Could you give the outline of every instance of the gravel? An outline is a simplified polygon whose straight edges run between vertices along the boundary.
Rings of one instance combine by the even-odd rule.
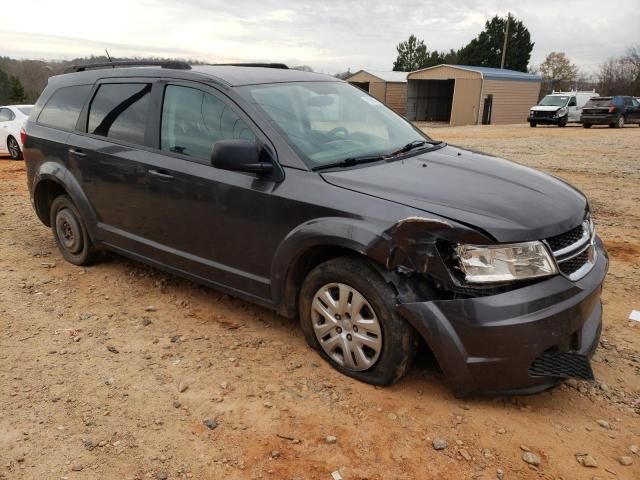
[[[448,444],[446,440],[442,439],[434,439],[432,443],[434,449],[437,450],[443,450],[447,448]]]
[[[526,451],[522,453],[522,460],[528,464],[535,466],[539,466],[541,461],[540,457],[536,454],[532,452],[528,451]]]

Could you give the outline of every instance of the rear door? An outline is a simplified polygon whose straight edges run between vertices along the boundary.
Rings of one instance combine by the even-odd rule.
[[[631,97],[624,97],[625,119],[627,123],[635,123],[640,121],[640,113],[636,105],[637,102]]]
[[[633,118],[635,122],[640,123],[640,103],[637,99],[633,98],[631,99],[632,103],[632,107],[634,112]]]
[[[146,253],[137,243],[129,240],[136,237],[149,238],[157,219],[157,212],[154,206],[149,171],[154,168],[149,162],[147,133],[151,122],[149,117],[152,82],[148,79],[143,80],[129,79],[106,79],[96,84],[78,122],[77,131],[69,137],[68,164],[71,172],[81,184],[97,216],[97,231],[98,239],[116,247],[140,254]]]
[[[15,116],[11,110],[7,108],[0,108],[0,152],[4,153],[8,151],[7,146],[7,138],[9,134],[9,129],[11,122]]]

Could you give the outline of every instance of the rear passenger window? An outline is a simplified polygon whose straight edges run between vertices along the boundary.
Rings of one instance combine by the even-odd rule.
[[[101,84],[90,105],[88,124],[88,133],[137,144],[144,144],[144,136],[147,114],[150,98],[151,84],[129,84],[120,83],[116,84]]]
[[[13,119],[13,114],[10,109],[5,108],[1,108],[0,111],[0,122],[9,121]]]
[[[38,116],[37,123],[41,125],[67,131],[74,131],[80,112],[89,93],[92,85],[77,85],[75,86],[63,87],[54,92],[47,102]]]
[[[245,122],[219,98],[197,89],[179,86],[166,86],[162,112],[161,133],[161,149],[206,160],[210,159],[215,142],[225,139],[240,139],[255,140],[255,136]]]

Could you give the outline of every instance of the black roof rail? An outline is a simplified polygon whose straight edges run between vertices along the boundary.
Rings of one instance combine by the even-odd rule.
[[[227,66],[250,67],[269,68],[280,69],[290,69],[287,65],[283,63],[218,63],[211,66]]]
[[[119,61],[109,62],[93,63],[81,65],[73,65],[64,70],[65,73],[80,72],[91,69],[102,68],[131,67],[138,67],[155,66],[163,68],[171,69],[188,70],[192,67],[187,63],[183,61],[137,61]]]

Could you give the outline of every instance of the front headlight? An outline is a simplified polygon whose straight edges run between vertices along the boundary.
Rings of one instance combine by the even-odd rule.
[[[534,116],[534,110],[530,110],[530,116]]]
[[[529,279],[552,275],[558,273],[556,264],[545,245],[537,241],[514,244],[489,246],[457,245],[456,251],[461,269],[465,276],[466,281],[472,283],[487,283]]]
[[[566,111],[566,109],[564,108],[560,108],[555,112],[554,117],[560,117],[565,115]]]

